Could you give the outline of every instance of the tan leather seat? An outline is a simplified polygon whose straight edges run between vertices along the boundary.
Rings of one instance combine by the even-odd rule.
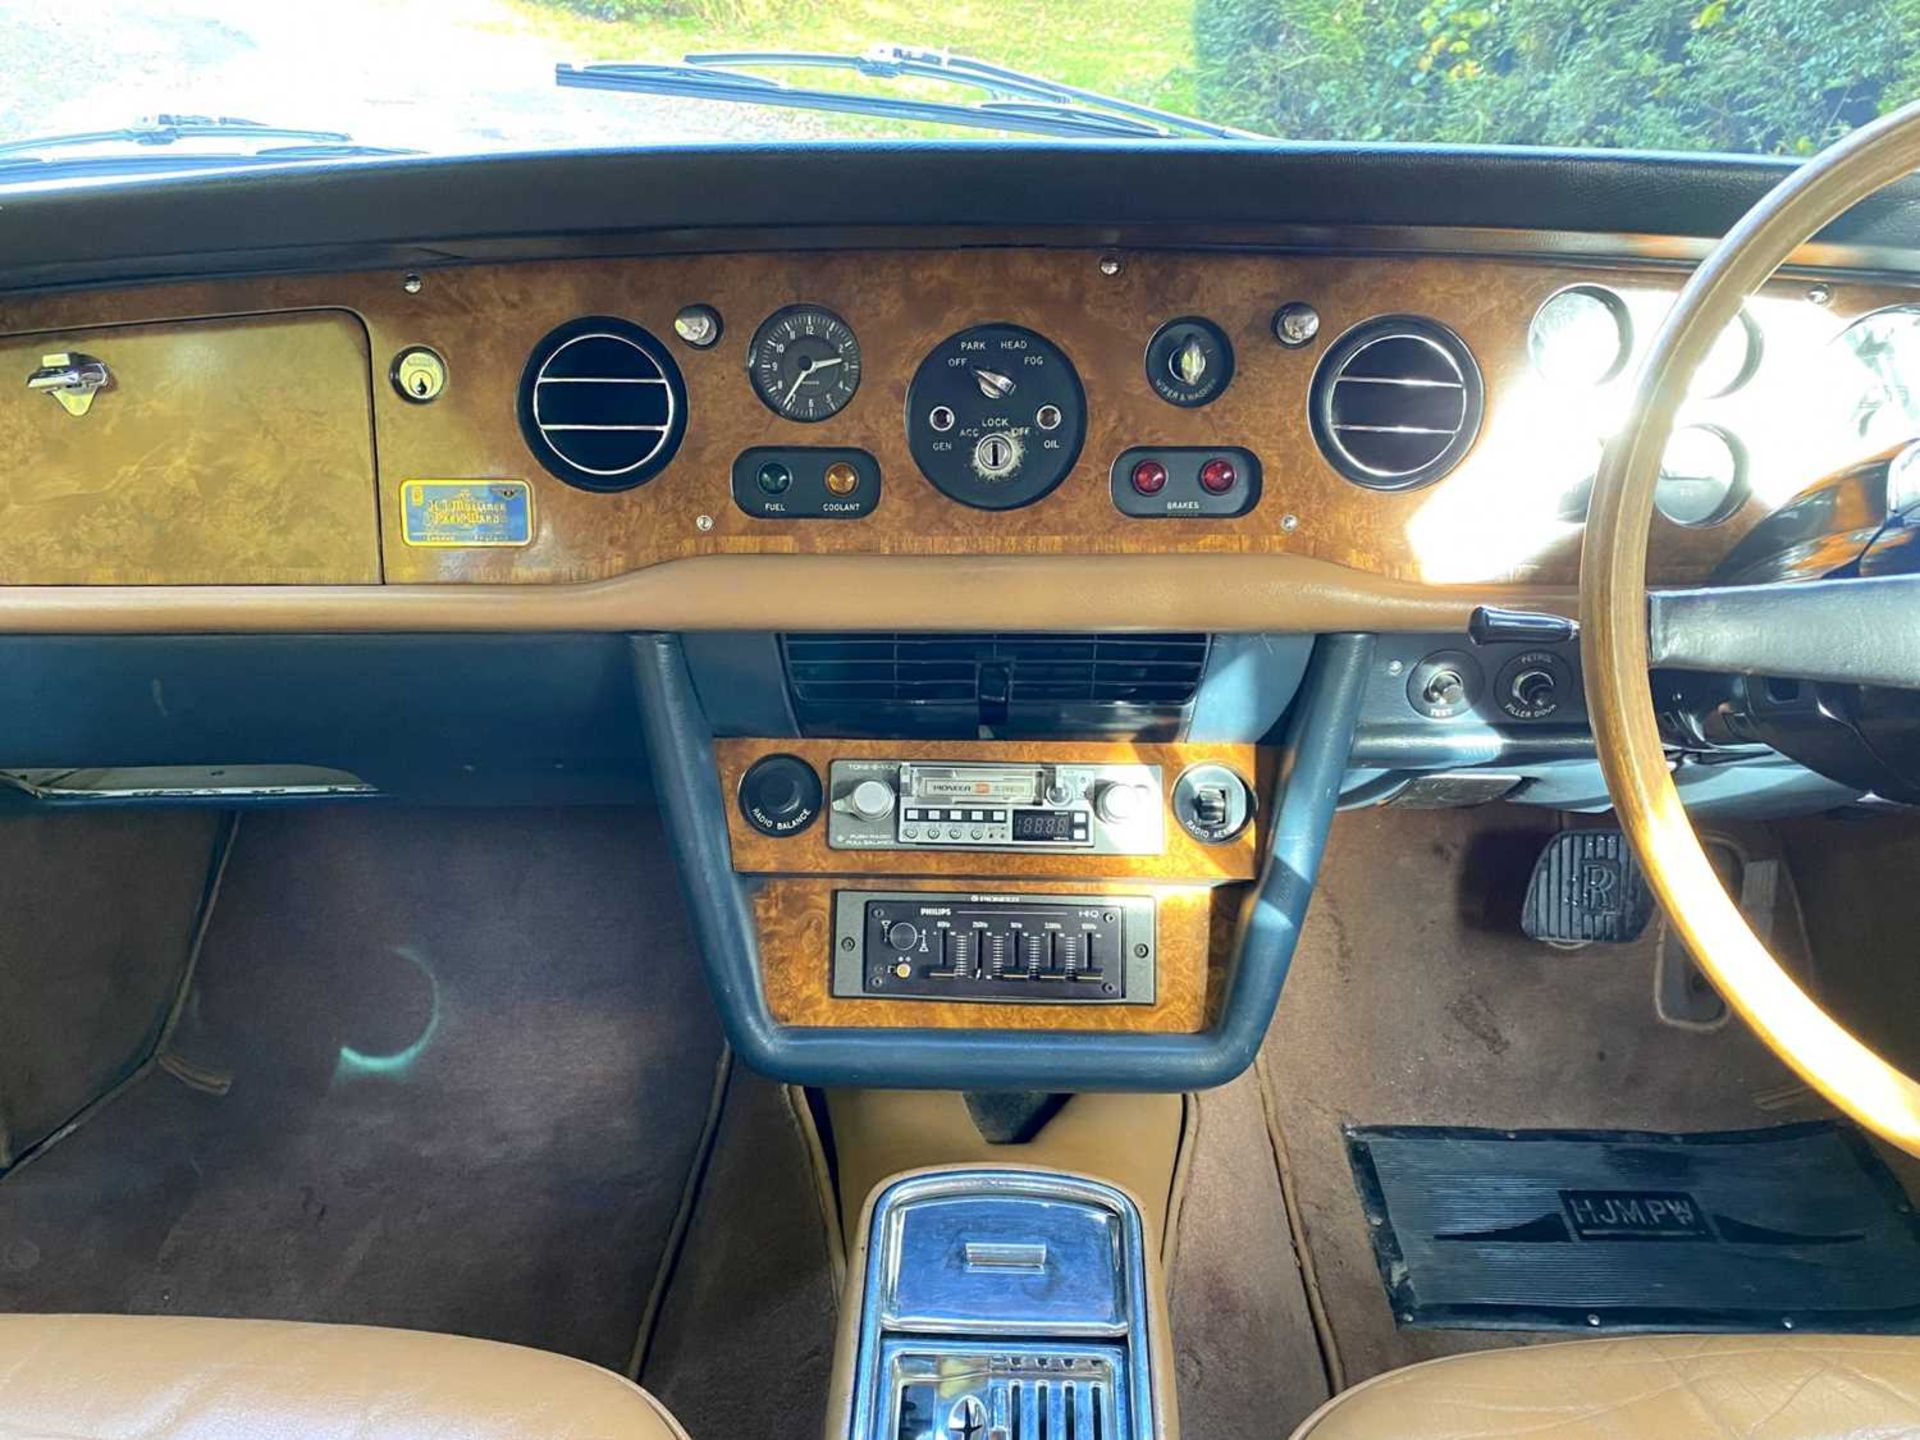
[[[1920,1338],[1871,1336],[1639,1336],[1512,1348],[1444,1358],[1379,1375],[1332,1399],[1295,1431],[1295,1440],[1471,1440],[1524,1435],[1536,1440],[1638,1440],[1644,1437],[1708,1436],[1718,1440],[1831,1440],[1920,1435]]]
[[[0,1315],[0,1436],[8,1440],[592,1440],[687,1440],[677,1424],[652,1397],[620,1376],[575,1359],[511,1345],[423,1332],[289,1322],[156,1317]]]

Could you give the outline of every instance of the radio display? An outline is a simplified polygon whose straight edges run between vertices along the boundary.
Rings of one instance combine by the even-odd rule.
[[[1036,769],[956,766],[951,768],[913,766],[909,774],[903,774],[903,787],[910,798],[951,803],[968,801],[1015,805],[1036,803],[1040,797],[1040,772]]]
[[[1012,838],[1016,841],[1064,841],[1072,838],[1073,811],[1015,810],[1012,815]]]

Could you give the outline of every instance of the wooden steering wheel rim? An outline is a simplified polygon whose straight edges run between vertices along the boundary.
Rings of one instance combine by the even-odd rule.
[[[1666,762],[1648,680],[1646,559],[1660,464],[1689,377],[1744,302],[1794,251],[1854,204],[1920,167],[1920,103],[1862,128],[1810,160],[1768,195],[1732,229],[1691,277],[1650,349],[1628,423],[1607,449],[1593,492],[1582,548],[1580,593],[1586,696],[1598,753],[1617,814],[1670,921],[1726,1001],[1794,1071],[1840,1109],[1909,1154],[1920,1155],[1920,1085],[1875,1054],[1823,1011],[1772,956],[1720,882],[1687,816]]]

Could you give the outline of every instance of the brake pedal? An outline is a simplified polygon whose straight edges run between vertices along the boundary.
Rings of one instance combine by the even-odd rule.
[[[1584,828],[1562,831],[1549,842],[1535,863],[1522,909],[1522,928],[1530,938],[1562,945],[1593,943],[1624,944],[1638,940],[1653,915],[1654,901],[1641,868],[1623,833],[1616,829]]]

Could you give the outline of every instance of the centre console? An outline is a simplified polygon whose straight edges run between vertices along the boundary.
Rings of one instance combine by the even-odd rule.
[[[829,1431],[860,1440],[1145,1440],[1168,1431],[1172,1379],[1161,1372],[1163,1309],[1152,1289],[1140,1210],[1123,1191],[1089,1178],[1041,1170],[963,1169],[912,1174],[885,1187],[871,1205],[863,1270],[856,1277],[858,1309],[844,1413],[830,1417]]]
[[[991,1091],[1188,1090],[1225,1084],[1249,1064],[1274,1014],[1320,861],[1371,665],[1371,636],[1318,638],[1278,746],[1223,739],[908,739],[798,734],[800,713],[756,715],[757,739],[733,717],[719,735],[706,710],[738,692],[737,667],[715,663],[699,688],[679,637],[655,634],[633,640],[636,686],[656,795],[688,898],[688,915],[729,1040],[746,1064],[791,1084]],[[869,827],[869,844],[835,844],[835,818]],[[851,706],[832,728],[858,730],[877,718]],[[937,808],[942,838],[929,843],[930,815]],[[1014,825],[1016,810],[1054,812]],[[975,675],[999,682],[994,663]],[[1108,787],[1146,785],[1145,796]]]
[[[1254,746],[1224,743],[884,741],[794,738],[715,742],[735,871],[749,876],[764,992],[779,1023],[825,1030],[862,1026],[1190,1034],[1204,1029],[1245,887],[1257,875],[1262,829],[1260,756]]]

